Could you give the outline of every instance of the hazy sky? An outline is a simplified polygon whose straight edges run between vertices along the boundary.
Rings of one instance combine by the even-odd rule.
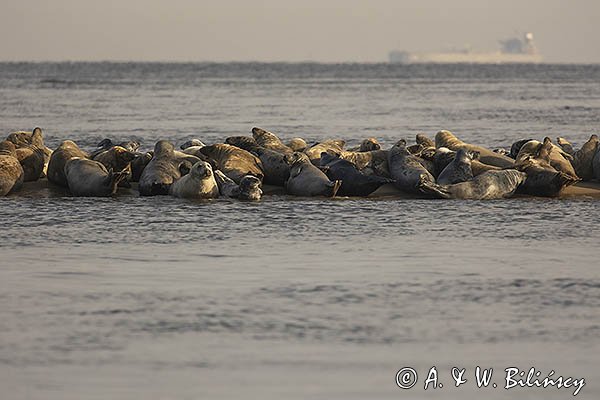
[[[474,49],[491,51],[498,48],[497,41],[525,31],[533,32],[538,47],[548,62],[600,62],[600,0],[297,0],[214,0],[0,0],[0,60],[137,60],[182,61],[293,61],[311,60],[326,62],[351,61],[384,62],[390,49],[433,51],[470,44]]]

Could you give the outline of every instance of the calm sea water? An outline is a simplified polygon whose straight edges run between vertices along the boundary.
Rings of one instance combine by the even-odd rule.
[[[302,199],[272,196],[252,204],[226,200],[195,202],[164,197],[142,198],[127,193],[112,199],[77,199],[53,188],[28,189],[0,200],[0,399],[267,398],[279,399],[450,398],[570,398],[574,389],[503,389],[505,367],[538,368],[543,379],[550,372],[587,380],[578,398],[600,397],[600,274],[598,270],[599,202],[591,199],[515,199],[503,201],[434,201],[383,199]],[[148,149],[160,138],[180,143],[194,136],[210,144],[231,135],[249,134],[253,125],[269,129],[288,139],[299,135],[309,140],[343,137],[352,145],[371,135],[388,144],[423,131],[433,136],[438,129],[449,129],[465,140],[492,147],[509,146],[515,139],[565,136],[578,146],[600,127],[600,66],[491,66],[259,64],[126,64],[92,63],[22,64],[0,64],[0,133],[42,126],[50,148],[67,138],[91,148],[103,138],[136,138]],[[394,381],[397,370],[408,365],[418,370],[420,382],[411,390],[398,389]],[[474,367],[492,368],[498,388],[476,389]],[[423,391],[423,380],[435,364],[445,388]],[[466,368],[467,383],[455,389],[449,372],[453,366]]]

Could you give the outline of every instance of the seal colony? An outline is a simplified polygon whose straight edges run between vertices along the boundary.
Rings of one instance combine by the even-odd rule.
[[[112,196],[123,190],[137,190],[140,196],[166,195],[190,199],[210,199],[225,197],[251,201],[259,200],[265,192],[307,197],[330,197],[341,196],[362,197],[392,194],[421,198],[482,200],[508,198],[517,194],[556,198],[576,183],[584,195],[591,193],[600,197],[600,180],[600,142],[597,135],[593,135],[578,150],[565,138],[558,138],[554,144],[548,136],[540,141],[528,138],[516,141],[507,149],[490,149],[483,146],[464,142],[448,130],[440,130],[433,139],[424,134],[417,134],[413,145],[403,138],[386,150],[375,137],[365,138],[357,147],[346,149],[346,140],[335,137],[311,143],[297,137],[285,143],[274,133],[256,127],[251,130],[251,135],[227,137],[223,143],[204,144],[199,138],[187,141],[177,151],[174,144],[166,140],[157,141],[151,151],[140,151],[140,143],[133,141],[114,142],[106,137],[94,149],[82,149],[72,140],[64,140],[54,151],[45,146],[41,129],[37,127],[30,131],[11,132],[4,141],[0,141],[0,196],[18,192],[24,183],[46,179],[53,185],[66,188],[74,196],[103,197]],[[591,182],[583,191],[581,182]]]

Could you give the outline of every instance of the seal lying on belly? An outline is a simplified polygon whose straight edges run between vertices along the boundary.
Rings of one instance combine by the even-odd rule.
[[[219,190],[210,164],[204,161],[199,161],[193,165],[188,174],[183,176],[171,185],[170,190],[171,194],[175,197],[193,199],[202,199],[219,198]]]
[[[597,152],[598,148],[600,148],[600,143],[597,135],[591,135],[588,141],[578,150],[573,154],[573,164],[577,174],[582,180],[587,181],[592,180],[594,177],[593,160]]]
[[[548,158],[550,165],[558,171],[562,172],[575,178],[579,178],[570,160],[574,158],[552,143],[550,137],[545,137],[543,143],[536,140],[532,140],[527,142],[520,148],[515,161],[517,163],[521,161],[525,158],[531,155],[537,157]]]
[[[411,193],[417,193],[421,192],[421,182],[426,181],[435,184],[435,180],[429,171],[423,166],[419,157],[410,154],[406,147],[406,142],[403,138],[388,151],[388,165],[391,177],[394,181],[395,186],[400,190]]]
[[[491,150],[484,147],[470,144],[463,142],[450,132],[446,130],[441,130],[436,135],[435,140],[436,148],[445,147],[451,150],[456,151],[461,148],[472,151],[477,151],[480,155],[480,161],[485,164],[496,166],[502,168],[511,168],[514,164],[514,160],[509,157],[496,153]]]
[[[463,149],[458,149],[454,158],[444,169],[437,178],[437,184],[448,185],[469,181],[473,178],[472,161],[480,155],[476,152]]]
[[[139,180],[139,191],[141,196],[165,195],[169,194],[170,187],[175,181],[181,177],[181,167],[186,166],[190,167],[199,161],[197,157],[190,155],[179,156],[175,153],[173,144],[165,140],[161,140],[156,143],[152,158],[143,170]]]
[[[377,139],[373,137],[365,139],[364,139],[359,146],[350,149],[347,151],[363,152],[367,152],[381,149],[381,147]]]
[[[128,141],[124,141],[117,144],[113,143],[111,139],[107,138],[99,142],[96,149],[90,153],[90,159],[94,159],[97,155],[114,147],[119,146],[127,150],[132,152],[136,152],[140,147],[140,143],[132,140]]]
[[[286,161],[291,165],[290,173],[290,177],[286,183],[285,188],[288,193],[297,196],[317,196],[334,197],[339,189],[342,183],[341,181],[332,182],[321,170],[313,165],[307,155],[299,152],[296,152],[286,156]]]
[[[68,187],[68,185],[65,173],[65,165],[70,159],[75,157],[84,158],[88,158],[88,154],[79,148],[75,142],[68,140],[62,142],[56,150],[52,154],[48,165],[47,176],[49,181],[63,187]]]
[[[41,128],[37,127],[30,132],[21,131],[12,133],[8,135],[7,140],[13,143],[16,147],[17,157],[23,168],[24,172],[24,182],[35,181],[45,176],[45,171],[52,151],[44,145],[43,136]]]
[[[239,194],[238,198],[241,200],[254,201],[260,200],[263,193],[261,187],[261,181],[253,175],[247,175],[241,179],[239,187]]]
[[[261,128],[255,127],[252,130],[253,137],[256,141],[258,145],[284,154],[289,154],[293,153],[293,150],[287,146],[274,134]]]
[[[293,138],[288,142],[287,146],[295,152],[303,152],[308,146],[307,142],[303,139],[298,137],[297,138]]]
[[[24,180],[24,171],[18,159],[17,158],[15,145],[11,142],[7,140],[0,142],[0,196],[4,196],[21,188]]]
[[[239,197],[240,191],[239,185],[234,182],[233,180],[228,177],[222,172],[218,170],[214,170],[214,176],[217,183],[220,195],[226,197],[235,198]]]
[[[265,184],[277,186],[284,186],[285,182],[289,177],[290,166],[285,161],[285,155],[279,152],[260,146],[253,138],[242,136],[235,136],[226,138],[226,143],[243,149],[259,157],[264,174],[263,180]]]
[[[68,160],[64,167],[68,187],[72,195],[86,197],[107,197],[116,193],[119,182],[127,177],[128,171],[123,171],[115,172],[107,170],[105,166],[99,162],[85,158],[73,157]]]
[[[343,196],[359,196],[366,197],[383,185],[387,183],[393,183],[392,179],[371,175],[368,176],[361,173],[354,164],[346,160],[342,159],[331,153],[322,153],[320,163],[322,171],[324,169],[327,176],[331,181],[341,181],[342,183],[337,194]]]
[[[247,151],[232,145],[219,143],[201,148],[199,152],[209,159],[214,168],[221,171],[238,184],[245,175],[253,175],[262,180],[264,176],[262,163],[259,158]]]
[[[95,155],[92,159],[101,163],[108,169],[112,169],[116,171],[121,171],[126,168],[130,166],[131,162],[140,154],[120,146],[114,146],[109,149]]]
[[[539,196],[551,197],[558,195],[563,188],[577,182],[578,178],[556,170],[551,164],[550,154],[552,150],[552,144],[549,140],[545,140],[542,146],[529,146],[535,153],[527,153],[527,148],[523,146],[515,163],[515,168],[528,174],[527,179],[519,188],[519,192]]]
[[[441,173],[455,158],[457,153],[444,147],[442,147],[434,150],[433,156],[430,155],[430,151],[420,153],[423,154],[428,154],[428,159],[431,159],[434,165],[434,170],[433,175],[438,177]],[[494,170],[500,170],[501,168],[482,163],[477,159],[471,159],[471,169],[474,177],[487,171]]]
[[[333,154],[337,154],[339,158],[340,158],[353,163],[360,172],[366,175],[375,175],[388,178],[390,175],[388,164],[388,150],[376,150],[364,152],[358,152],[342,151],[340,154],[328,149],[327,153]]]
[[[308,157],[313,165],[319,166],[320,161],[321,153],[325,152],[332,151],[338,154],[343,154],[344,150],[345,141],[341,140],[327,140],[322,142],[317,143],[312,146],[307,148],[304,152]]]
[[[420,185],[423,192],[428,193],[440,198],[451,199],[462,199],[479,200],[498,199],[511,197],[522,183],[526,180],[527,174],[513,169],[505,169],[507,170],[489,171],[475,177],[470,181],[447,185],[442,185],[436,184],[426,181],[422,181]]]

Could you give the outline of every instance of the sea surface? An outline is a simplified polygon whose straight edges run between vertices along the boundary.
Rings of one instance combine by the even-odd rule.
[[[540,370],[540,380],[549,374],[586,380],[577,398],[600,399],[600,202],[591,198],[563,199],[522,198],[496,201],[437,201],[392,199],[310,199],[268,195],[256,204],[227,200],[196,202],[164,197],[142,198],[128,193],[110,199],[74,198],[48,187],[30,187],[0,200],[0,399],[320,399],[569,399],[575,388],[505,388],[505,367]],[[160,138],[179,144],[193,137],[211,144],[232,135],[249,134],[254,125],[273,131],[285,140],[299,136],[309,141],[343,137],[351,146],[372,135],[386,146],[424,131],[432,138],[438,129],[452,130],[462,140],[492,147],[509,147],[515,139],[565,136],[578,147],[600,129],[600,65],[470,65],[306,64],[0,63],[0,134],[41,126],[50,148],[69,138],[90,149],[103,138],[136,139],[148,150]],[[400,389],[395,382],[397,370],[412,366],[419,376],[413,389]],[[476,388],[475,367],[493,368],[493,387]],[[435,365],[442,388],[424,390],[424,380]],[[451,373],[453,367],[465,368],[466,383],[456,388]]]

